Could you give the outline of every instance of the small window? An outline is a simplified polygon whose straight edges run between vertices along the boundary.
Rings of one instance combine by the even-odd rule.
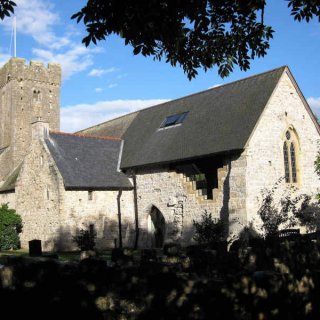
[[[93,200],[93,191],[88,191],[88,200],[91,201]]]
[[[46,191],[47,196],[47,200],[50,200],[50,192],[48,187]]]
[[[184,112],[179,114],[168,116],[162,123],[160,127],[160,128],[164,128],[169,127],[183,123],[188,113],[189,112]]]
[[[33,101],[36,102],[40,101],[40,91],[38,90],[34,90],[33,93]]]

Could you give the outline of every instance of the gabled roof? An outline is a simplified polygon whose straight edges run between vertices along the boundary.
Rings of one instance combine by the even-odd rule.
[[[113,130],[121,123],[126,123],[126,130],[121,132],[121,136],[125,140],[121,164],[121,169],[148,165],[166,163],[223,153],[243,150],[257,122],[269,100],[281,76],[287,67],[283,66],[279,68],[185,97],[141,110],[81,131],[86,134],[111,135]],[[159,130],[160,126],[167,117],[188,111],[188,113],[182,124]]]
[[[108,137],[98,137],[49,132],[49,138],[45,140],[49,150],[63,178],[64,184],[66,189],[85,190],[106,190],[131,189],[132,185],[127,177],[123,173],[118,170],[119,157],[122,147],[122,140]]]
[[[141,166],[174,162],[223,153],[243,150],[283,73],[287,72],[303,102],[319,133],[319,126],[312,112],[295,81],[288,67],[284,66],[279,68],[198,93],[138,111],[103,123],[81,131],[85,134],[107,135],[118,135],[125,141],[121,163],[121,169],[126,169]],[[159,128],[167,117],[185,112],[189,112],[182,124],[163,129]]]
[[[260,116],[286,67],[282,67],[264,73],[224,85],[202,92],[142,110],[137,114],[122,137],[125,141],[121,167],[125,168],[177,161],[243,149]],[[161,123],[169,116],[185,112],[189,112],[182,125],[176,126],[163,130],[159,130]]]
[[[0,148],[0,155],[6,151],[7,147],[3,147],[5,148]]]
[[[15,189],[16,182],[20,172],[22,166],[22,162],[18,167],[13,170],[4,182],[0,188],[0,193],[2,193],[13,192]]]

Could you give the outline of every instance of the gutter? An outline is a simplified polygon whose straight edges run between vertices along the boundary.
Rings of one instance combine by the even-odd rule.
[[[134,202],[134,207],[135,225],[135,229],[136,233],[135,236],[135,240],[134,249],[136,249],[138,248],[139,236],[139,222],[138,209],[137,190],[136,173],[137,172],[133,171],[133,184]]]
[[[122,248],[122,223],[121,218],[122,220],[121,213],[121,201],[122,189],[119,189],[117,197],[118,216],[118,220],[119,236],[119,248]]]

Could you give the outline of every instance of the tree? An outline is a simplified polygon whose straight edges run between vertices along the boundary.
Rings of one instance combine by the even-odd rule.
[[[2,204],[0,207],[0,250],[18,249],[20,246],[19,234],[22,230],[22,218],[18,215],[14,209],[9,209],[8,204]]]
[[[320,150],[318,154],[318,155],[314,163],[316,173],[319,177],[320,179]],[[317,195],[318,199],[319,201],[320,199],[320,193]]]
[[[194,229],[195,227],[195,232],[193,238],[198,244],[204,244],[206,245],[225,240],[225,225],[223,221],[221,219],[216,222],[212,219],[212,214],[205,211],[201,216],[201,220],[197,222],[198,221],[193,221]]]
[[[2,20],[6,17],[12,16],[10,15],[14,13],[14,8],[16,5],[13,1],[7,0],[0,0],[0,19]]]
[[[223,77],[228,76],[236,64],[243,70],[249,69],[251,59],[265,56],[274,31],[264,23],[264,10],[267,0],[151,0],[147,1],[125,0],[88,0],[86,5],[71,17],[79,22],[82,20],[87,30],[87,35],[83,40],[86,46],[106,38],[112,34],[116,34],[125,40],[126,45],[130,44],[133,48],[133,53],[148,56],[153,56],[157,61],[163,58],[173,66],[181,65],[190,80],[197,75],[197,69],[202,68],[206,71],[217,65],[219,74]],[[285,0],[295,20],[304,20],[309,21],[314,17],[320,18],[320,5],[319,0]]]
[[[264,23],[264,10],[267,0],[151,0],[147,1],[125,0],[87,0],[85,6],[70,18],[83,22],[88,33],[82,41],[87,47],[91,42],[95,44],[113,34],[117,35],[124,39],[126,45],[132,45],[134,55],[153,56],[155,60],[164,59],[173,66],[180,65],[190,80],[196,76],[199,68],[207,70],[217,65],[220,77],[228,76],[237,64],[241,70],[248,70],[252,59],[265,56],[274,32],[272,28]],[[294,19],[300,21],[304,20],[308,22],[315,17],[320,18],[320,7],[319,0],[285,0]],[[13,13],[15,3],[9,0],[0,0],[0,19]]]

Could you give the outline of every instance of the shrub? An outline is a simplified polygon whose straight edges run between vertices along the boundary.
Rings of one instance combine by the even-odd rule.
[[[22,220],[20,216],[19,216],[14,209],[9,209],[8,204],[2,204],[0,207],[0,250],[18,249],[20,246],[19,234],[22,230]]]
[[[76,236],[73,237],[73,242],[75,242],[82,252],[83,251],[90,250],[94,250],[94,249],[96,242],[96,233],[93,229],[93,228],[88,229],[90,230],[81,229]]]
[[[302,194],[296,196],[292,194],[297,190],[295,188],[287,189],[284,193],[280,194],[278,188],[283,178],[281,178],[272,188],[271,190],[265,190],[261,193],[263,197],[261,206],[258,211],[258,214],[262,221],[262,228],[266,236],[273,236],[277,235],[279,230],[285,228],[291,228],[300,223],[303,219],[303,214],[310,202],[310,195]]]
[[[315,167],[315,171],[318,176],[320,176],[320,151],[319,151],[315,161],[314,162]]]
[[[212,214],[206,211],[202,214],[201,219],[202,220],[198,222],[194,221],[193,222],[195,229],[195,233],[193,237],[193,238],[197,243],[202,244],[209,244],[213,242],[222,241],[226,239],[224,238],[225,232],[225,226],[222,220],[220,219],[216,224],[212,217]]]
[[[252,240],[261,239],[263,239],[255,229],[252,222],[250,222],[248,226],[246,226],[240,231],[239,236],[239,242],[240,246],[245,247],[249,246],[252,241]]]

